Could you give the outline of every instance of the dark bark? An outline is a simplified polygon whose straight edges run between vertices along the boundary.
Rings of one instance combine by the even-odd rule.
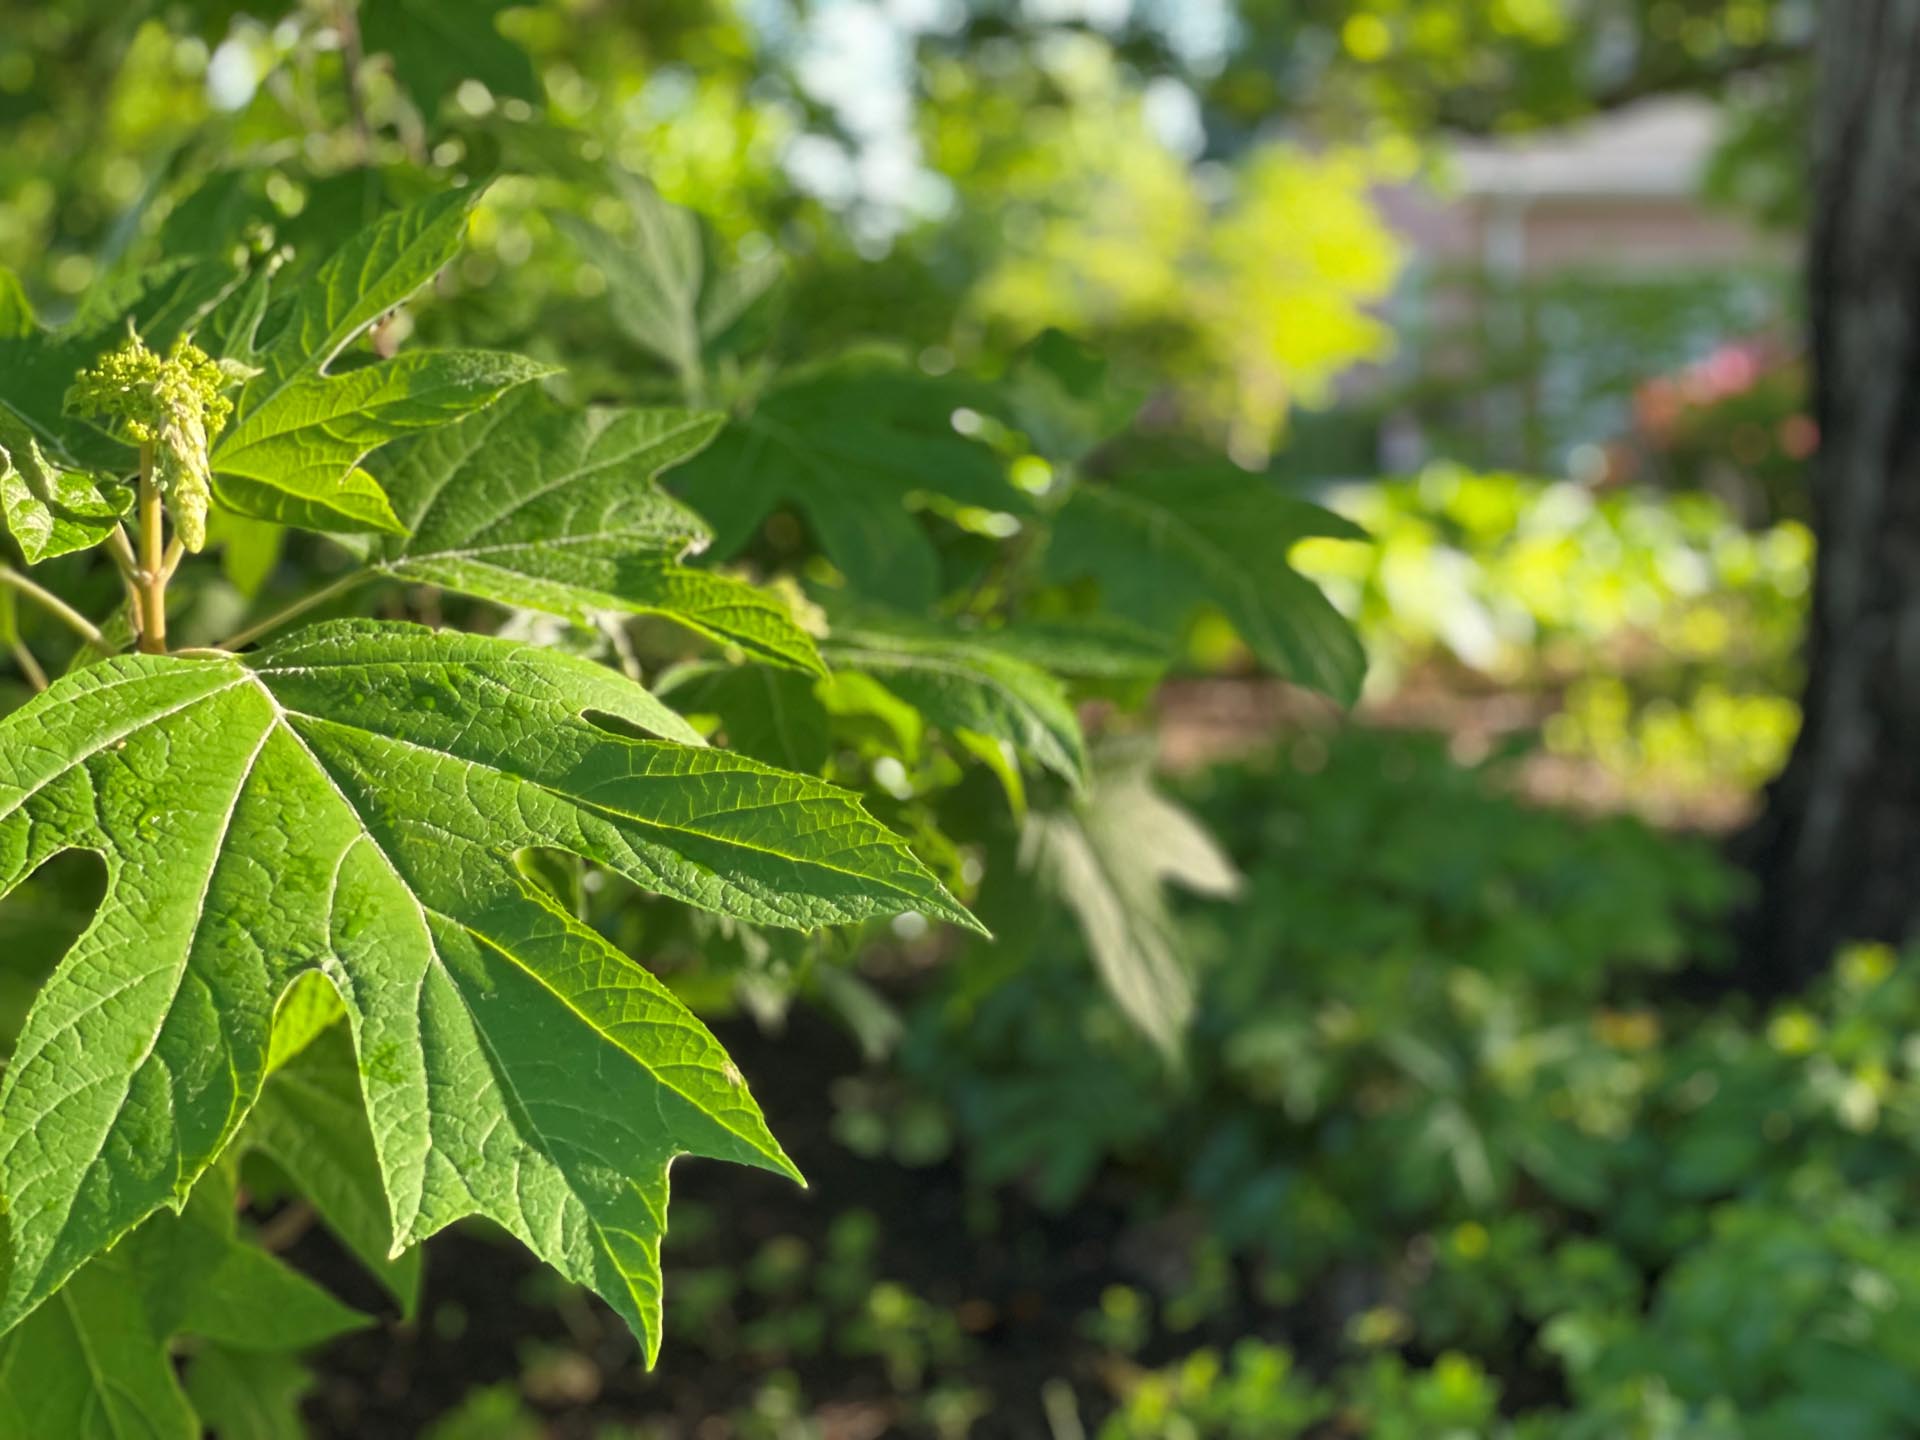
[[[1750,916],[1742,981],[1759,992],[1791,989],[1824,969],[1837,945],[1852,939],[1908,940],[1920,933],[1920,0],[1826,0],[1821,8],[1813,161],[1813,224],[1808,265],[1815,412],[1823,439],[1811,482],[1819,553],[1810,628],[1804,731],[1748,844],[1759,889]]]

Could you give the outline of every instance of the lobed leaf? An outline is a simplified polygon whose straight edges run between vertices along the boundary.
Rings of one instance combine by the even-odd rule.
[[[374,449],[399,437],[443,425],[491,403],[508,390],[551,372],[551,368],[517,355],[477,350],[425,350],[354,367],[336,364],[348,345],[428,281],[458,252],[479,188],[448,191],[383,218],[351,238],[287,299],[267,311],[258,337],[237,326],[224,339],[229,350],[248,350],[258,370],[236,396],[234,418],[212,449],[216,491],[227,506],[258,518],[323,531],[398,531],[402,528],[383,489],[360,464]]]
[[[253,655],[120,656],[68,676],[0,723],[0,896],[65,849],[96,850],[106,861],[106,894],[92,924],[38,994],[0,1087],[0,1188],[8,1207],[10,1266],[0,1298],[0,1330],[31,1316],[65,1279],[160,1206],[177,1205],[249,1116],[267,1073],[276,1007],[301,975],[324,975],[345,1008],[397,1250],[470,1213],[491,1216],[573,1281],[595,1288],[656,1351],[668,1163],[692,1153],[794,1173],[724,1051],[669,991],[523,877],[513,857],[529,847],[571,852],[671,898],[753,923],[801,929],[915,910],[962,925],[974,923],[897,839],[837,788],[700,745],[617,736],[592,717],[690,737],[686,725],[640,687],[584,660],[496,639],[351,620],[304,629]]]
[[[1021,836],[1022,860],[1075,914],[1100,977],[1122,1012],[1169,1057],[1177,1057],[1193,1008],[1193,984],[1163,887],[1171,882],[1200,895],[1224,898],[1238,894],[1242,880],[1229,859],[1194,818],[1158,793],[1144,765],[1105,766],[1087,798],[1068,808],[1029,816]]]
[[[583,255],[607,278],[611,315],[630,340],[669,367],[687,390],[699,388],[710,352],[769,294],[784,270],[777,252],[731,268],[712,264],[697,214],[667,202],[649,182],[616,169],[611,173],[614,186],[627,203],[633,232],[618,237],[579,217],[560,213],[554,219]]]
[[[743,546],[772,511],[788,502],[806,518],[821,548],[863,597],[911,613],[927,611],[939,593],[940,557],[915,514],[914,497],[929,491],[987,510],[1013,510],[1023,503],[988,450],[955,431],[952,417],[971,392],[876,355],[861,353],[801,372],[765,395],[753,412],[723,432],[708,450],[682,469],[684,492],[715,529],[715,555],[725,559]]]
[[[385,574],[590,624],[595,612],[657,614],[775,664],[820,674],[822,666],[812,641],[777,597],[734,578],[686,568],[680,560],[706,544],[711,533],[698,515],[654,486],[657,473],[696,454],[710,442],[722,420],[717,414],[665,409],[568,412],[532,391],[408,445],[388,482],[406,537],[377,544],[371,562]]]
[[[1178,627],[1203,605],[1217,606],[1262,664],[1289,679],[1348,704],[1357,697],[1365,671],[1365,654],[1354,630],[1315,585],[1288,566],[1285,553],[1295,541],[1311,536],[1364,539],[1352,524],[1240,471],[1222,467],[1147,473],[1077,488],[1058,517],[1048,551],[1048,571],[1055,580],[1097,577],[1105,604],[1120,616],[1162,632]]]

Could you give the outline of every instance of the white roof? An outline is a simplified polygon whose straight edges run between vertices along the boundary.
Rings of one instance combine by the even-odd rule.
[[[1565,129],[1521,136],[1461,141],[1454,146],[1453,159],[1459,194],[1475,197],[1560,197],[1609,198],[1694,196],[1718,138],[1721,118],[1714,104],[1697,96],[1647,100]]]

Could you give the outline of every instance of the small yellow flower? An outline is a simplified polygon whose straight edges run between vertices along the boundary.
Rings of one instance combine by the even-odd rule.
[[[153,450],[152,480],[168,501],[181,541],[196,553],[204,546],[206,519],[211,502],[210,445],[233,411],[233,403],[224,393],[236,376],[182,336],[176,340],[163,359],[130,331],[127,341],[78,375],[65,397],[68,410],[103,422],[116,433]]]

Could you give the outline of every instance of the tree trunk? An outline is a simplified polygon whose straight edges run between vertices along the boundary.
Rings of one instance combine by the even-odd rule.
[[[1750,917],[1742,979],[1761,992],[1794,988],[1825,968],[1836,945],[1855,939],[1907,940],[1920,935],[1920,0],[1826,0],[1821,9],[1813,163],[1813,220],[1808,267],[1815,414],[1822,439],[1812,478],[1813,515],[1819,550],[1809,636],[1803,732],[1748,841],[1759,888]]]

